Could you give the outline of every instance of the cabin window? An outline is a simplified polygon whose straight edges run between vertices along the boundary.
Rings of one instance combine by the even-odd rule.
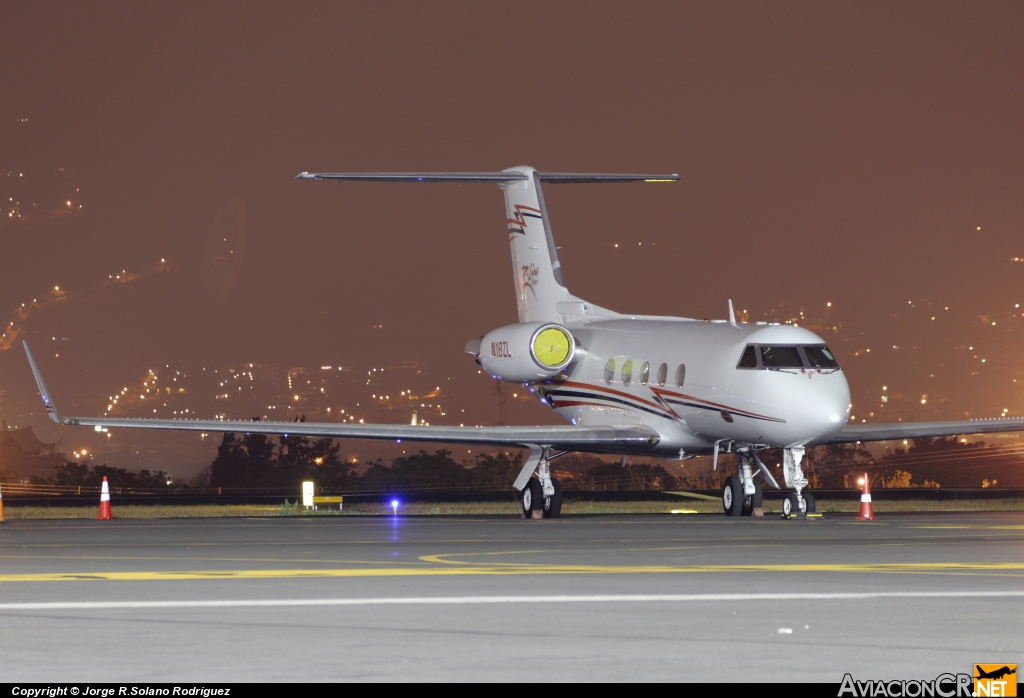
[[[825,346],[803,346],[803,351],[808,361],[808,365],[812,368],[821,369],[839,369],[838,363],[829,348]]]
[[[659,386],[664,386],[667,380],[667,363],[662,363],[659,368],[657,374],[657,378]]]
[[[774,346],[761,346],[761,362],[764,367],[771,369],[794,368],[803,368],[804,366],[797,347],[792,345],[788,346],[776,345]]]
[[[608,360],[604,369],[604,377],[607,383],[612,383],[614,379],[615,371],[615,358]]]
[[[649,379],[650,371],[650,365],[648,362],[644,362],[640,370],[640,381],[642,385],[647,385]]]
[[[681,388],[684,386],[686,369],[684,364],[680,364],[677,369],[675,375],[675,381],[677,386]]]
[[[756,350],[754,345],[747,345],[742,355],[738,365],[739,368],[757,368],[758,366]]]
[[[628,385],[631,381],[633,373],[633,361],[627,358],[623,365],[622,372],[622,383]]]

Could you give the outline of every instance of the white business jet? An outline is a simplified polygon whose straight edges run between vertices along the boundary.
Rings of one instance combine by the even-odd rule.
[[[780,487],[757,454],[765,449],[782,449],[784,485],[792,489],[782,502],[785,516],[814,512],[815,505],[800,463],[807,447],[825,444],[1024,430],[1024,419],[849,425],[850,390],[839,363],[822,338],[805,329],[785,324],[736,322],[731,301],[727,320],[702,321],[688,318],[621,314],[572,296],[564,282],[542,192],[542,183],[658,182],[679,180],[679,175],[640,175],[541,173],[528,166],[490,173],[301,173],[298,179],[424,182],[492,182],[504,191],[519,320],[467,343],[467,350],[492,377],[526,386],[569,423],[562,426],[472,427],[70,417],[60,417],[26,343],[26,351],[47,411],[55,423],[103,428],[121,427],[473,444],[530,448],[530,455],[514,484],[526,518],[559,517],[562,491],[549,466],[552,460],[569,452],[633,455],[679,460],[711,454],[716,469],[720,453],[737,454],[738,473],[728,478],[722,492],[723,511],[730,516],[750,515],[761,506],[761,478],[776,489]]]

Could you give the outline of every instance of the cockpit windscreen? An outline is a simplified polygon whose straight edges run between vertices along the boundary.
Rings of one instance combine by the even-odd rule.
[[[832,371],[840,368],[831,350],[826,345],[746,345],[736,368],[747,369],[775,370],[796,369],[826,370]]]

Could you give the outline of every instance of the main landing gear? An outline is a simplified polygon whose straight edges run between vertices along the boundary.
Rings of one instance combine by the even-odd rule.
[[[764,468],[760,461],[750,449],[737,450],[740,461],[739,476],[728,477],[723,488],[722,497],[724,513],[728,516],[763,516],[763,500],[762,485],[754,476],[754,464]]]
[[[733,476],[728,478],[723,488],[722,497],[724,512],[727,516],[763,516],[762,504],[763,498],[761,482],[753,480],[754,493],[750,494],[746,493],[743,482],[740,477]],[[758,511],[762,513],[754,513]]]
[[[528,483],[519,494],[523,517],[528,519],[535,518],[559,518],[562,504],[562,497],[561,486],[558,480],[553,478],[550,481],[554,492],[550,495],[545,495],[540,480],[531,477]]]
[[[532,449],[531,454],[516,480],[513,487],[518,494],[523,516],[527,519],[559,518],[562,504],[562,492],[560,483],[550,475],[550,461],[564,454],[564,452],[552,455],[548,446]]]

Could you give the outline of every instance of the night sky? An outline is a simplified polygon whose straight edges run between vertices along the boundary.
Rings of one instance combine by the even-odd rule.
[[[416,366],[422,383],[442,385],[447,414],[434,423],[496,423],[493,385],[462,351],[466,341],[517,319],[501,195],[495,186],[295,182],[296,173],[307,171],[492,171],[523,164],[550,171],[680,173],[678,184],[548,186],[545,192],[567,282],[574,295],[622,312],[722,318],[729,297],[754,320],[803,320],[835,347],[853,390],[857,418],[875,410],[882,385],[906,393],[899,417],[922,420],[1024,414],[1022,349],[1024,258],[1024,6],[1018,2],[410,3],[110,3],[7,2],[0,51],[0,189],[23,214],[0,222],[3,250],[0,319],[16,332],[0,354],[0,412],[9,425],[31,426],[67,451],[86,443],[110,465],[193,472],[214,458],[216,441],[185,434],[115,434],[109,442],[46,422],[19,342],[30,340],[62,412],[97,416],[121,386],[138,386],[149,368],[174,364],[197,370],[255,362],[285,366],[343,365],[354,374],[376,367]],[[504,411],[507,423],[554,423],[544,407],[513,399]],[[408,422],[408,410],[366,411],[367,420]],[[228,402],[215,407],[232,419],[256,416]],[[197,392],[194,416],[210,417],[215,409]],[[347,453],[369,456],[371,448],[348,444]]]

